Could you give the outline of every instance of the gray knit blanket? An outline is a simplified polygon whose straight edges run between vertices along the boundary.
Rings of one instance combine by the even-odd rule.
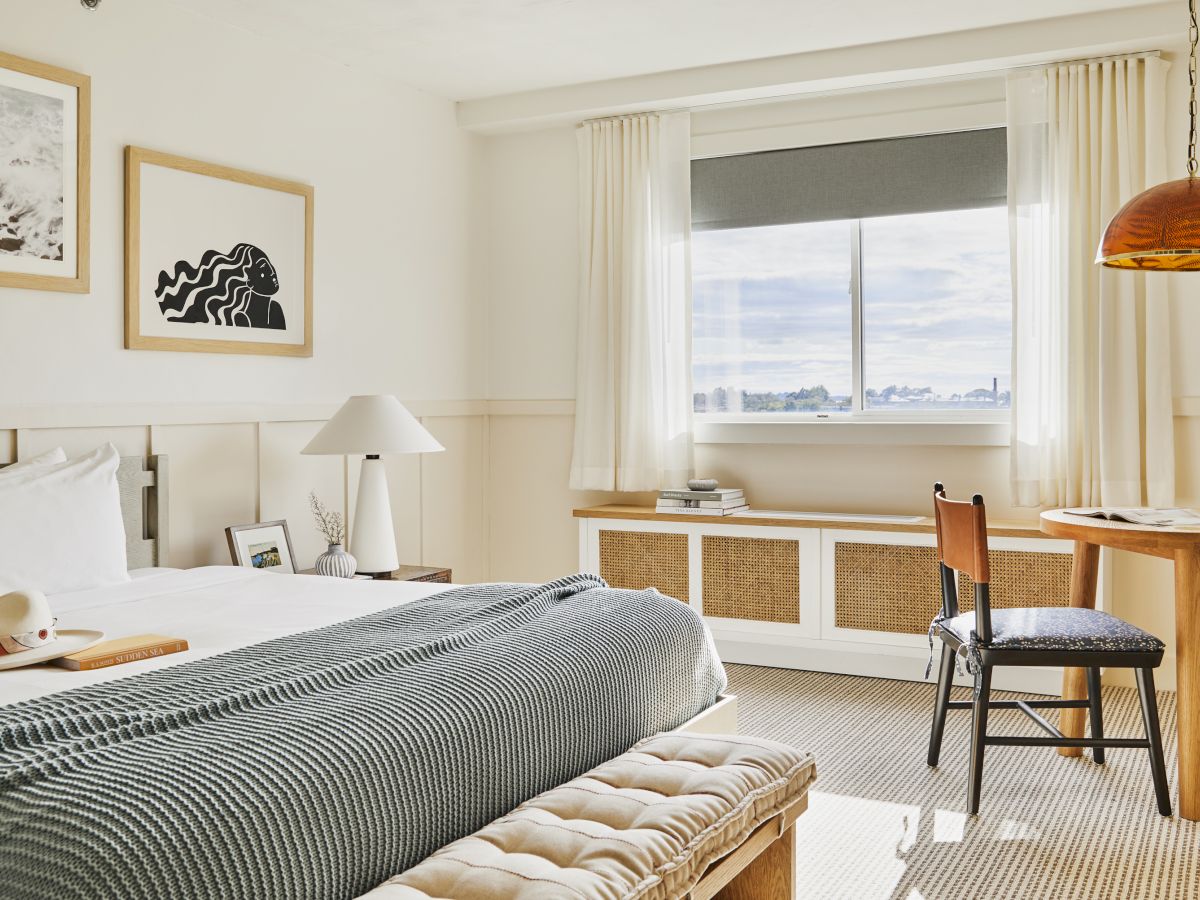
[[[709,636],[692,608],[652,591],[614,590],[593,576],[577,575],[544,585],[485,585],[457,589],[350,621],[160,670],[0,708],[0,895],[11,900],[68,900],[354,898],[546,789],[570,780],[654,732],[672,729],[713,703],[727,683]]]

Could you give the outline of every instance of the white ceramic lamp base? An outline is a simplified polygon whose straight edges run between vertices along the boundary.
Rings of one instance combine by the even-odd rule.
[[[351,534],[351,551],[357,561],[357,572],[361,574],[378,574],[395,571],[399,566],[385,466],[382,459],[369,456],[362,461],[358,488],[353,530]]]

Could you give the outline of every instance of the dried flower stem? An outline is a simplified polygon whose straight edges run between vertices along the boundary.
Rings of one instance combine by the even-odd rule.
[[[310,492],[309,499],[311,510],[317,525],[318,530],[330,544],[343,544],[345,535],[345,525],[342,514],[335,511],[331,513],[317,497],[314,492]]]

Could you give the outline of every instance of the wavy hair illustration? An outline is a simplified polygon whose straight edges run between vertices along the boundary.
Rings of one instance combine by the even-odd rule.
[[[169,322],[204,323],[215,325],[282,329],[286,327],[281,305],[271,297],[279,291],[279,283],[275,268],[264,251],[249,243],[239,243],[226,253],[215,250],[205,251],[197,267],[185,260],[176,263],[173,272],[160,271],[155,292],[161,311]]]

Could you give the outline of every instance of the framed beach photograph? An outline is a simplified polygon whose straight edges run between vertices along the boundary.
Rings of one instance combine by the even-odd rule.
[[[135,349],[272,355],[312,356],[313,187],[307,185],[135,147],[126,147],[126,296],[125,347]]]
[[[90,154],[90,77],[64,69],[0,52],[0,287],[85,293],[89,290]]]
[[[278,520],[247,525],[231,526],[226,529],[227,540],[233,565],[295,575],[297,571],[286,521]]]

